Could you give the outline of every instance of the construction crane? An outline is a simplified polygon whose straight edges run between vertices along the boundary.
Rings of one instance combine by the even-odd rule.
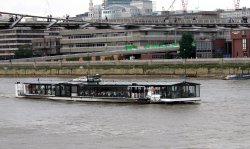
[[[234,0],[234,5],[235,9],[239,9],[240,5],[240,0]]]
[[[181,0],[181,3],[182,3],[182,9],[183,11],[187,11],[188,0]],[[172,2],[168,9],[166,10],[169,11],[171,8],[173,8],[174,4],[175,4],[176,0],[174,0]],[[164,8],[164,7],[163,7]],[[164,9],[165,10],[165,9]]]
[[[173,1],[167,10],[168,12],[172,7],[173,9],[173,6],[176,0],[173,0]]]

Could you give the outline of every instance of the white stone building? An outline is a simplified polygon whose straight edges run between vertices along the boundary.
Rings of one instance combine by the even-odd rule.
[[[90,20],[107,19],[112,19],[125,18],[139,16],[151,15],[152,13],[153,5],[151,0],[135,0],[129,1],[131,0],[124,1],[120,0],[106,1],[104,0],[102,5],[93,5],[93,1],[91,0],[89,2],[89,14],[88,16]]]

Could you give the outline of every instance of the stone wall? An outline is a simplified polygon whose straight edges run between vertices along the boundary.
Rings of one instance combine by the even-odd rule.
[[[0,75],[3,76],[72,76],[81,76],[89,74],[113,75],[162,75],[174,77],[174,76],[178,76],[186,74],[191,77],[221,77],[228,74],[236,74],[249,73],[250,69],[249,65],[240,64],[236,66],[235,65],[229,66],[231,65],[222,66],[224,65],[199,65],[201,66],[193,65],[186,65],[185,67],[182,65],[172,65],[170,66],[162,64],[163,65],[142,65],[138,66],[134,65],[130,66],[90,66],[48,66],[44,67],[40,66],[39,67],[29,66],[24,67],[24,66],[17,67],[11,66],[0,67]]]

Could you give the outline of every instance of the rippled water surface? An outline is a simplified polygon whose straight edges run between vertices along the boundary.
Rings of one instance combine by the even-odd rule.
[[[202,100],[201,104],[162,105],[148,104],[122,104],[88,103],[61,102],[25,99],[16,99],[14,96],[14,82],[19,81],[29,81],[36,80],[36,78],[0,78],[1,82],[0,91],[0,148],[25,149],[29,148],[34,149],[60,149],[65,148],[69,149],[78,148],[107,148],[174,148],[250,148],[250,80],[227,81],[221,80],[203,80],[199,79],[187,80],[202,84],[201,89],[201,94]],[[62,78],[42,78],[53,80],[67,80]]]

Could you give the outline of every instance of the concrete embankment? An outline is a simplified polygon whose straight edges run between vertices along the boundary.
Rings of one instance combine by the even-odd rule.
[[[70,62],[66,61],[40,62],[1,62],[0,67],[0,75],[5,76],[69,76],[71,75],[76,76],[80,76],[88,74],[114,75],[162,75],[172,77],[178,76],[186,74],[191,77],[221,77],[228,74],[235,74],[250,73],[250,59],[246,58],[241,59],[191,59],[185,60],[181,59],[173,60],[158,60],[150,61],[152,60],[144,61],[97,61],[93,62],[81,61],[83,62],[75,61]]]

